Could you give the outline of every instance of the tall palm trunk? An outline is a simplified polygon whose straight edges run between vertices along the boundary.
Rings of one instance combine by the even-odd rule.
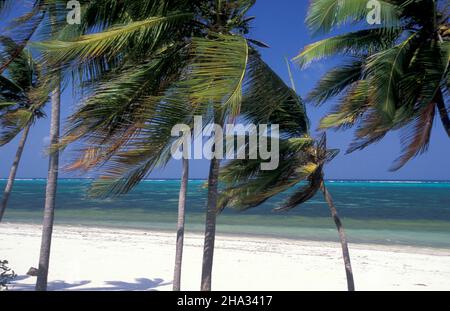
[[[336,225],[338,231],[341,244],[346,273],[348,290],[351,291],[355,291],[355,288],[351,263],[349,250],[348,248],[348,244],[345,232],[332,198],[325,185],[323,181],[321,184],[321,191],[322,191],[330,209],[333,219]]]
[[[214,158],[211,160],[208,184],[208,198],[206,215],[205,236],[203,256],[201,287],[201,291],[211,291],[211,285],[213,261],[216,227],[217,208],[218,190],[218,180],[220,164],[220,160]]]
[[[55,204],[59,162],[59,153],[57,148],[52,148],[49,158],[49,166],[46,190],[46,195],[43,222],[43,228],[40,252],[38,272],[36,287],[36,291],[46,291],[50,257],[51,242],[53,229]],[[52,110],[50,134],[51,146],[55,146],[59,143],[60,123],[60,91],[61,93],[60,80],[52,95]]]
[[[176,246],[175,265],[174,270],[173,291],[181,291],[181,280],[182,262],[184,241],[185,223],[185,215],[186,195],[188,186],[189,170],[189,160],[185,157],[183,157],[183,165],[181,183],[179,195],[178,210],[177,237]]]
[[[32,122],[29,122],[24,129],[16,153],[10,172],[1,203],[0,210],[0,222],[2,221],[8,202],[14,183],[17,171],[21,158],[28,136],[30,128],[31,128]]]

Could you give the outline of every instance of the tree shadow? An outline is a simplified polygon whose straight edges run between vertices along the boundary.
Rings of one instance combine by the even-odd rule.
[[[166,282],[162,279],[158,278],[154,279],[140,278],[136,278],[134,282],[112,281],[103,282],[107,285],[98,287],[91,287],[77,288],[92,283],[92,281],[86,280],[69,283],[61,280],[53,281],[48,283],[48,290],[51,291],[150,291],[155,290],[159,287],[172,284],[172,282]],[[17,291],[35,291],[35,284],[24,284],[19,282],[29,279],[31,277],[26,275],[20,275],[10,285],[10,290]]]
[[[92,281],[85,280],[72,283],[65,282],[65,281],[58,280],[54,281],[48,283],[48,290],[53,291],[70,290],[70,289],[85,285],[90,283]],[[23,281],[33,277],[25,275],[19,275],[10,285],[10,290],[17,291],[35,291],[35,281],[31,284],[24,284],[19,281]]]
[[[159,287],[169,285],[173,282],[166,282],[162,279],[158,278],[154,279],[140,278],[136,278],[134,282],[112,281],[108,281],[104,282],[108,285],[101,287],[96,287],[79,289],[82,291],[146,291],[155,290]]]

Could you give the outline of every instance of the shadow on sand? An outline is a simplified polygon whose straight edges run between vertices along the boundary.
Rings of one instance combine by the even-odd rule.
[[[166,282],[162,279],[158,278],[152,280],[145,278],[136,278],[134,282],[112,281],[107,281],[103,283],[106,285],[99,287],[92,287],[86,286],[93,281],[86,280],[70,283],[63,281],[53,281],[48,283],[48,290],[51,291],[148,291],[155,290],[159,287],[171,284],[171,282]],[[18,276],[10,286],[10,290],[17,291],[34,291],[34,284],[25,284],[20,282],[31,278],[30,276],[22,275],[23,276]]]

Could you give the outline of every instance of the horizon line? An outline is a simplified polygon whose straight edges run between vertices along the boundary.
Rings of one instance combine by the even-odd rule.
[[[338,178],[333,179],[325,179],[325,181],[348,181],[365,182],[369,181],[376,182],[450,182],[450,179],[446,180],[438,179],[356,179],[344,178],[342,179]],[[146,178],[141,181],[175,181],[180,180],[180,178]],[[78,177],[71,177],[67,178],[58,178],[58,180],[94,180],[97,178],[82,177],[76,178]],[[15,180],[47,180],[47,177],[22,177],[20,178],[15,178]],[[207,177],[203,178],[189,178],[189,181],[207,181]],[[7,180],[9,179],[6,177],[4,178],[0,178],[0,181]]]

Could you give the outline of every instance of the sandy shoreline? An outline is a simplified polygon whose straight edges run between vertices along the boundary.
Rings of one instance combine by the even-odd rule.
[[[49,290],[170,290],[173,270],[175,233],[138,230],[67,226],[55,226],[49,280]],[[339,243],[318,242],[256,237],[242,237],[219,235],[217,239],[213,278],[213,290],[346,290],[346,282]],[[399,246],[351,244],[350,248],[357,290],[450,290],[450,250]],[[37,265],[40,241],[40,226],[24,224],[0,224],[0,259],[6,259],[19,276],[10,290],[33,290],[35,278],[25,275],[29,268]],[[182,290],[199,290],[203,240],[201,235],[188,233],[186,237],[182,286]]]

